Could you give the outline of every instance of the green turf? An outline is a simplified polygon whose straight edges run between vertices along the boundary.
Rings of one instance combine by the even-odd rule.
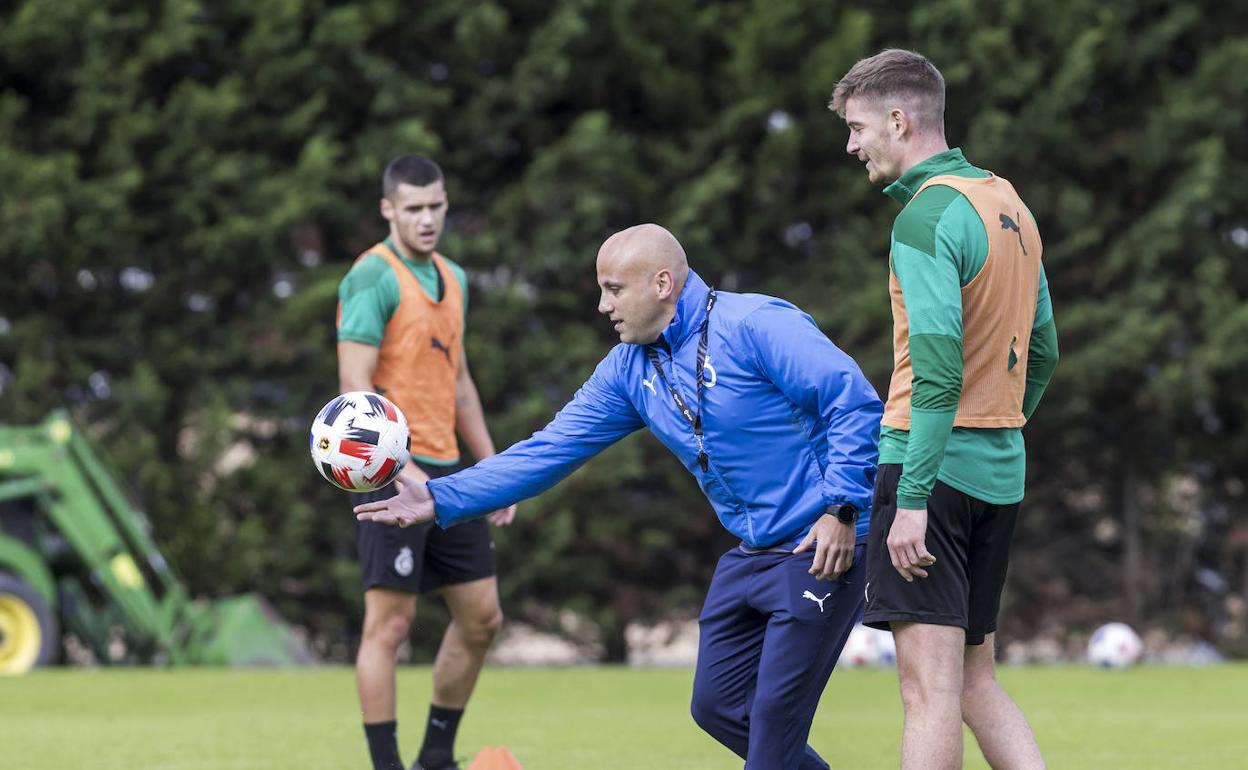
[[[287,671],[188,670],[49,670],[18,678],[0,678],[0,767],[13,770],[142,768],[253,769],[367,768],[351,669],[345,667]],[[741,767],[741,763],[697,729],[686,712],[692,673],[688,670],[636,670],[622,668],[488,669],[461,729],[459,752],[472,755],[484,745],[507,744],[529,770],[693,770]],[[1225,768],[1245,766],[1248,743],[1248,664],[1207,668],[1143,668],[1121,673],[1078,667],[1005,668],[1000,677],[1031,720],[1053,768]],[[812,731],[812,743],[835,768],[896,768],[901,718],[893,670],[850,670],[834,673]],[[408,761],[418,747],[429,691],[429,668],[405,667],[400,674],[400,739]],[[967,768],[986,768],[972,740],[967,742]]]

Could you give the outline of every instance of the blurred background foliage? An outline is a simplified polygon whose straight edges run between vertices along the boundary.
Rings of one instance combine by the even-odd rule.
[[[353,653],[361,610],[352,521],[344,496],[313,473],[305,449],[308,422],[336,388],[333,323],[337,284],[355,256],[385,234],[377,209],[381,168],[399,153],[431,154],[447,171],[451,210],[442,250],[470,270],[469,357],[496,441],[503,447],[547,422],[613,343],[610,327],[597,316],[593,256],[605,235],[644,220],[670,227],[703,277],[722,288],[782,295],[806,309],[884,392],[891,364],[886,255],[894,207],[844,151],[846,129],[825,106],[836,80],[856,60],[886,46],[919,49],[941,67],[948,81],[947,137],[974,162],[1013,180],[1040,224],[1061,342],[1061,367],[1028,430],[1029,486],[1001,631],[1007,639],[1088,627],[1114,617],[1209,639],[1228,652],[1248,655],[1248,523],[1243,516],[1248,455],[1248,131],[1248,6],[1200,0],[1107,0],[889,3],[780,0],[703,3],[690,0],[382,0],[338,3],[309,0],[25,0],[0,9],[0,420],[25,424],[65,404],[104,446],[153,522],[157,541],[197,595],[262,591],[332,659]],[[632,436],[543,497],[524,503],[516,526],[495,532],[507,613],[549,627],[565,607],[592,621],[608,659],[622,659],[627,622],[694,615],[718,554],[731,545],[693,482],[651,437]],[[418,644],[435,644],[441,628],[422,620]]]

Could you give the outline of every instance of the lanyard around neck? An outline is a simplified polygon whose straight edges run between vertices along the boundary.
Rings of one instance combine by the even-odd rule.
[[[716,291],[711,287],[708,297],[705,316],[700,327],[700,335],[695,366],[697,393],[697,411],[693,412],[680,394],[669,381],[660,363],[657,351],[653,345],[647,346],[646,350],[649,359],[674,401],[678,409],[693,431],[698,447],[698,463],[703,473],[709,470],[709,458],[705,450],[701,415],[705,365],[710,315],[716,300]],[[673,349],[672,358],[674,363],[675,352]]]

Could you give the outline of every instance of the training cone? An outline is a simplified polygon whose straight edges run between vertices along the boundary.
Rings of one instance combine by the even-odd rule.
[[[468,767],[467,770],[524,770],[511,751],[504,746],[494,747],[487,747],[483,748],[477,756]]]

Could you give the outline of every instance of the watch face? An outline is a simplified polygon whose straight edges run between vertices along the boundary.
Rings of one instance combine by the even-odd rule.
[[[846,524],[850,524],[856,522],[857,514],[857,510],[851,505],[846,504],[838,508],[836,514],[839,521]]]

